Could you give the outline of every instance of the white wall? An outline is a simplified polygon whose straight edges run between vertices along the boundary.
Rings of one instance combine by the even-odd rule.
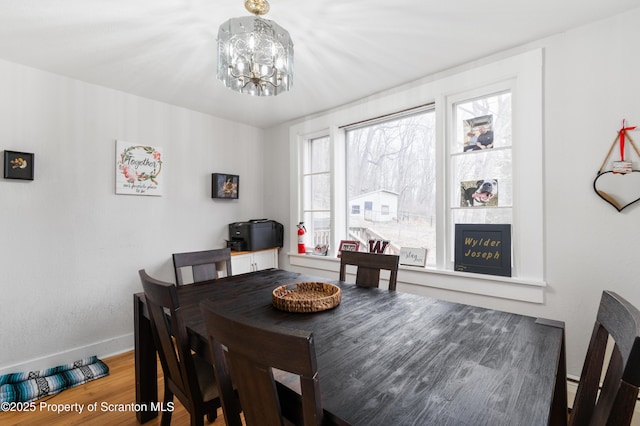
[[[103,356],[133,348],[132,294],[142,290],[137,273],[142,267],[157,278],[173,281],[171,253],[224,247],[229,222],[264,216],[263,150],[264,132],[259,129],[10,63],[0,60],[0,150],[35,152],[35,181],[0,180],[0,286],[1,292],[0,373],[33,370],[68,363],[87,355]],[[165,162],[161,176],[166,186],[163,197],[115,195],[115,139],[162,147]],[[240,199],[236,201],[211,199],[211,172],[240,174]]]
[[[566,321],[568,374],[579,375],[602,289],[615,290],[640,308],[640,278],[635,268],[640,236],[640,205],[618,212],[594,193],[592,183],[623,119],[632,125],[640,125],[640,81],[637,70],[640,66],[640,57],[635,54],[640,36],[640,9],[583,27],[480,61],[484,63],[538,47],[544,48],[544,191],[545,277],[547,284],[544,304],[526,303],[399,283],[398,289],[454,301]],[[267,142],[270,149],[270,166],[275,170],[287,170],[289,123],[267,131]],[[290,229],[298,219],[289,216],[289,193],[272,193],[273,204],[265,207],[268,216],[285,224],[285,229]],[[268,175],[267,187],[288,187],[288,174]],[[284,269],[303,270],[291,267],[285,250],[281,251],[280,264]],[[640,131],[632,134],[640,148]],[[636,168],[640,168],[640,159],[633,157]],[[310,269],[307,273],[319,273]],[[402,282],[402,270],[398,278]]]

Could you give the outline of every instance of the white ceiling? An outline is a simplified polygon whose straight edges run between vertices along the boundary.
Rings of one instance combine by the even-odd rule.
[[[295,65],[293,90],[275,97],[254,97],[229,90],[216,80],[216,40],[218,26],[229,18],[248,14],[240,0],[3,0],[0,4],[0,58],[81,80],[264,128],[295,118],[332,108],[469,61],[638,7],[638,0],[325,0],[271,0],[271,12],[265,17],[277,22],[291,33],[295,47]]]

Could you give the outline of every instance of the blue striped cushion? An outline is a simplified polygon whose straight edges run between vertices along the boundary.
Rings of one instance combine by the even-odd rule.
[[[109,367],[96,357],[96,355],[88,358],[69,364],[43,370],[24,373],[13,373],[0,376],[0,402],[27,402],[60,392],[65,389],[80,385],[109,374]]]

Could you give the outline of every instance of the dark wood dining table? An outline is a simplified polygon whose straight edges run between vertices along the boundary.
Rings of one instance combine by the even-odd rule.
[[[195,352],[207,352],[206,333],[199,306],[200,301],[211,299],[236,313],[261,322],[312,331],[314,335],[323,405],[326,412],[353,425],[492,425],[565,425],[567,410],[564,323],[483,308],[385,289],[357,287],[353,284],[319,278],[281,270],[266,270],[176,288]],[[134,294],[136,400],[138,421],[142,423],[158,415],[152,405],[157,399],[157,368],[155,351],[142,293]],[[290,313],[274,309],[271,300],[272,290],[279,285],[305,281],[331,282],[342,289],[342,302],[333,309],[315,313]]]

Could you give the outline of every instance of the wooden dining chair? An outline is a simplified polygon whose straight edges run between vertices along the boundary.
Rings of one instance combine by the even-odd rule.
[[[204,359],[196,355],[192,355],[189,340],[177,297],[175,285],[157,280],[149,276],[143,269],[138,272],[141,279],[155,344],[161,363],[164,376],[164,406],[173,401],[174,394],[189,413],[191,418],[191,425],[203,425],[205,414],[210,422],[217,418],[217,410],[221,405],[212,365]],[[163,410],[161,424],[165,426],[170,425],[172,410]]]
[[[379,287],[380,275],[380,270],[389,270],[390,274],[388,290],[395,291],[397,283],[397,275],[399,263],[399,256],[374,253],[370,253],[350,251],[342,251],[341,256],[339,280],[345,282],[347,265],[353,265],[357,266],[356,279],[356,285],[363,287]]]
[[[182,268],[190,267],[192,272],[193,280],[195,283],[203,281],[212,280],[217,278],[217,264],[224,263],[226,267],[226,276],[232,275],[230,248],[218,249],[194,252],[176,253],[173,254],[173,259],[176,281],[176,285],[185,285]]]
[[[570,426],[587,425],[608,425],[623,426],[631,423],[640,385],[640,312],[632,305],[614,292],[603,291],[592,336],[589,344],[569,422]],[[608,365],[605,365],[605,354],[610,337],[613,342],[613,349]],[[603,368],[606,368],[606,374],[599,392]]]
[[[240,411],[244,413],[244,421],[247,426],[269,426],[282,425],[284,419],[296,425],[313,426],[324,424],[317,364],[313,337],[311,332],[302,331],[273,326],[268,328],[220,309],[209,299],[200,304],[208,335],[221,397],[224,416],[228,426],[242,426]],[[299,376],[299,394],[282,385],[274,379],[274,369]],[[233,389],[233,385],[238,389],[236,393]]]

